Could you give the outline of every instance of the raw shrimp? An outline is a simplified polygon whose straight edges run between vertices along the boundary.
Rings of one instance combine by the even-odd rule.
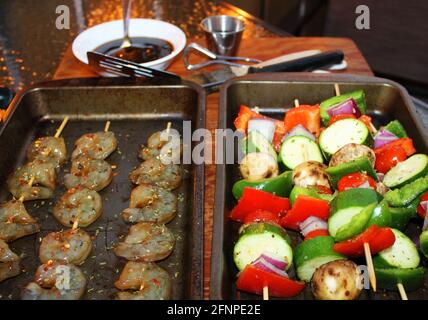
[[[0,239],[0,282],[6,279],[16,276],[21,273],[20,264],[20,259],[18,255],[11,251],[7,243]]]
[[[177,188],[181,184],[182,176],[182,171],[179,165],[173,164],[169,164],[165,165],[159,159],[155,158],[151,158],[143,162],[139,167],[132,171],[130,175],[130,179],[133,183],[138,185],[143,184],[151,184],[170,190]]]
[[[82,271],[77,267],[71,264],[60,263],[51,261],[42,265],[37,269],[34,281],[30,283],[23,289],[22,300],[77,300],[81,298],[85,291],[86,283],[86,279]]]
[[[181,146],[180,135],[176,130],[172,129],[168,132],[166,128],[165,130],[156,132],[151,135],[150,136],[147,141],[147,146],[142,145],[139,156],[144,160],[146,160],[157,157],[161,159],[169,157],[173,161],[176,159],[180,159],[181,151]],[[169,144],[164,150],[163,148],[168,142]]]
[[[65,162],[67,157],[67,153],[65,143],[63,138],[59,137],[47,136],[39,138],[32,143],[27,152],[27,158],[31,161],[38,159],[41,160],[48,160],[53,162],[57,165],[61,165]]]
[[[170,255],[173,250],[175,243],[174,234],[164,225],[141,222],[130,227],[129,234],[125,237],[124,241],[119,243],[114,249],[115,254],[118,256],[123,257],[129,260],[150,262],[164,259]]]
[[[56,165],[54,162],[42,160],[34,160],[17,169],[7,180],[9,190],[15,198],[19,198],[24,195],[24,200],[28,200],[47,199],[53,197],[53,190],[55,189],[56,177],[56,173],[55,169]],[[34,179],[33,184],[30,186],[29,184],[32,178]]]
[[[84,156],[80,156],[73,160],[70,173],[64,176],[64,182],[65,186],[69,189],[77,187],[79,185],[92,190],[99,191],[105,188],[112,182],[113,172],[110,164],[104,160],[98,159],[92,159]]]
[[[177,206],[177,198],[173,193],[163,188],[144,184],[133,189],[131,193],[130,206],[122,212],[122,218],[127,222],[133,223],[140,222],[144,222],[167,223],[175,217]]]
[[[94,133],[90,133],[82,135],[75,143],[75,148],[72,154],[72,160],[82,155],[95,159],[106,159],[117,147],[117,140],[113,132],[98,132]]]
[[[79,265],[84,262],[91,251],[92,247],[92,242],[88,233],[81,229],[71,230],[72,229],[63,231],[50,233],[42,240],[39,251],[39,257],[42,263],[46,263],[50,260]]]
[[[94,222],[102,214],[102,200],[100,196],[96,191],[81,187],[69,189],[60,199],[56,205],[54,206],[53,213],[59,222],[65,226],[71,227],[76,219],[78,219],[78,225],[82,227],[86,227]]]
[[[18,200],[12,200],[7,202],[0,205],[0,239],[9,242],[25,236],[30,235],[36,233],[40,231],[40,227],[36,220],[28,214],[22,202]]]
[[[172,283],[171,278],[167,271],[158,266],[154,263],[135,262],[129,261],[125,266],[119,278],[115,283],[116,288],[120,290],[130,290],[117,293],[117,298],[120,300],[166,300],[171,298]]]

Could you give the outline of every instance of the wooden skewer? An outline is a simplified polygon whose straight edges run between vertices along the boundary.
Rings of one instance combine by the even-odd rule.
[[[259,113],[259,107],[257,106],[256,105],[253,109],[254,112]]]
[[[269,300],[269,291],[268,286],[264,286],[263,289],[263,300]]]
[[[104,128],[104,132],[108,132],[109,130],[109,129],[111,122],[109,121],[107,121]]]
[[[294,100],[294,105],[296,108],[300,106],[299,100],[297,99]]]
[[[67,115],[63,120],[61,124],[57,130],[54,136],[56,138],[58,138],[61,134],[67,123],[69,119],[69,118]]]
[[[339,86],[336,82],[334,85],[334,87],[336,96],[340,96],[341,94]]]
[[[408,299],[404,286],[403,287],[402,283],[397,283],[397,286],[402,300],[408,300]]]
[[[32,186],[34,182],[35,178],[33,175],[30,179],[29,183],[28,184],[29,187],[33,187]],[[21,195],[19,199],[17,199],[21,202],[23,202],[25,198],[24,195]]]
[[[364,251],[367,265],[368,269],[370,282],[374,292],[376,292],[377,287],[376,284],[376,276],[374,270],[372,258],[369,244],[366,241],[364,244]]]
[[[166,133],[169,134],[171,127],[172,123],[170,122],[167,123]]]
[[[72,228],[72,232],[75,232],[78,228],[79,220],[81,213],[80,209],[78,209],[77,215],[75,220],[74,220]]]

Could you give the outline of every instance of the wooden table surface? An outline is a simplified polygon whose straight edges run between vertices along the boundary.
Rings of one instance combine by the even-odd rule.
[[[257,58],[261,60],[266,60],[281,55],[304,50],[315,49],[326,51],[339,49],[343,51],[349,68],[338,73],[348,73],[372,76],[373,74],[368,64],[355,44],[352,40],[344,38],[287,38],[275,37],[273,38],[261,38],[247,39],[242,42],[238,55]],[[215,165],[205,165],[205,190],[204,243],[204,296],[206,300],[209,296],[212,232],[215,180]],[[73,55],[70,47],[65,53],[63,59],[54,75],[54,79],[58,79],[84,77],[96,77],[97,75],[85,65],[79,62]],[[214,93],[207,96],[206,111],[206,126],[213,134],[218,125],[218,115],[219,93]],[[179,56],[167,70],[182,75],[191,74],[185,69],[181,55]],[[198,57],[195,57],[195,62],[199,61]],[[198,40],[201,45],[206,45]]]

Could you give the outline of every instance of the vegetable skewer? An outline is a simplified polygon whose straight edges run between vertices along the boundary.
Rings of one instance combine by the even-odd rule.
[[[372,259],[371,255],[370,246],[366,241],[364,244],[364,251],[367,267],[368,269],[370,282],[374,292],[376,292],[377,287],[376,282],[376,277],[375,273]],[[338,83],[335,83],[334,86],[336,96],[340,96],[341,95],[340,88]]]

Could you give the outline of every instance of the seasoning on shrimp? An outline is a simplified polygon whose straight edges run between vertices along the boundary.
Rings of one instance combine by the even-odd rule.
[[[115,136],[113,132],[107,131],[109,132],[102,132],[90,133],[82,135],[75,143],[75,148],[72,154],[72,160],[82,155],[95,159],[105,159],[112,153],[116,150],[118,144]]]
[[[60,199],[53,209],[53,214],[61,224],[68,227],[72,227],[76,219],[78,219],[78,225],[82,227],[87,227],[100,217],[102,213],[102,200],[100,196],[96,191],[81,187],[68,190]]]
[[[163,164],[160,159],[155,158],[151,158],[143,162],[139,167],[132,171],[130,175],[130,179],[133,183],[138,185],[143,184],[150,184],[154,185],[170,190],[176,189],[180,186],[182,179],[182,171],[179,165],[173,164]]]
[[[92,242],[88,233],[81,229],[73,230],[72,229],[63,231],[50,233],[42,240],[39,251],[39,257],[43,264],[49,261],[56,261],[78,265],[82,264],[86,259],[90,253],[92,248]]]
[[[19,238],[36,233],[40,231],[40,227],[36,220],[28,214],[22,202],[18,200],[11,200],[0,205],[0,239],[8,242],[13,241]]]
[[[74,188],[80,185],[81,186],[92,190],[99,191],[103,189],[108,186],[111,182],[113,177],[113,173],[112,168],[109,163],[103,160],[99,159],[92,159],[85,156],[79,156],[73,160],[70,173],[64,176],[64,182],[65,186],[69,189]]]
[[[130,207],[124,210],[121,215],[124,220],[131,223],[142,222],[167,223],[171,221],[175,217],[177,208],[177,198],[172,192],[160,187],[150,185],[142,184],[133,189],[131,193]]]
[[[23,197],[24,201],[30,200],[47,199],[53,197],[53,190],[55,189],[56,177],[56,164],[53,162],[42,160],[34,160],[17,169],[8,179],[7,182],[9,190],[15,198]],[[30,184],[31,179],[34,181]]]
[[[1,282],[9,278],[14,277],[21,273],[20,266],[20,257],[11,251],[7,243],[0,239],[0,282]]]
[[[77,267],[75,265],[50,261],[47,263],[40,266],[37,270],[35,276],[34,281],[30,283],[23,289],[22,300],[78,300],[83,296],[86,286],[86,278],[82,271]]]
[[[46,136],[37,139],[32,143],[27,152],[27,157],[29,161],[40,160],[48,160],[54,163],[58,166],[62,164],[66,161],[67,157],[67,153],[64,139],[62,137]]]
[[[167,271],[158,266],[154,263],[135,262],[129,261],[125,266],[118,279],[115,283],[116,288],[122,291],[117,294],[117,299],[122,300],[166,300],[171,298],[172,284],[171,278]]]
[[[159,224],[140,222],[130,227],[129,233],[122,242],[118,243],[114,249],[114,253],[119,257],[123,257],[129,260],[150,262],[154,261],[163,260],[171,254],[175,245],[175,239],[173,234],[166,226]]]

